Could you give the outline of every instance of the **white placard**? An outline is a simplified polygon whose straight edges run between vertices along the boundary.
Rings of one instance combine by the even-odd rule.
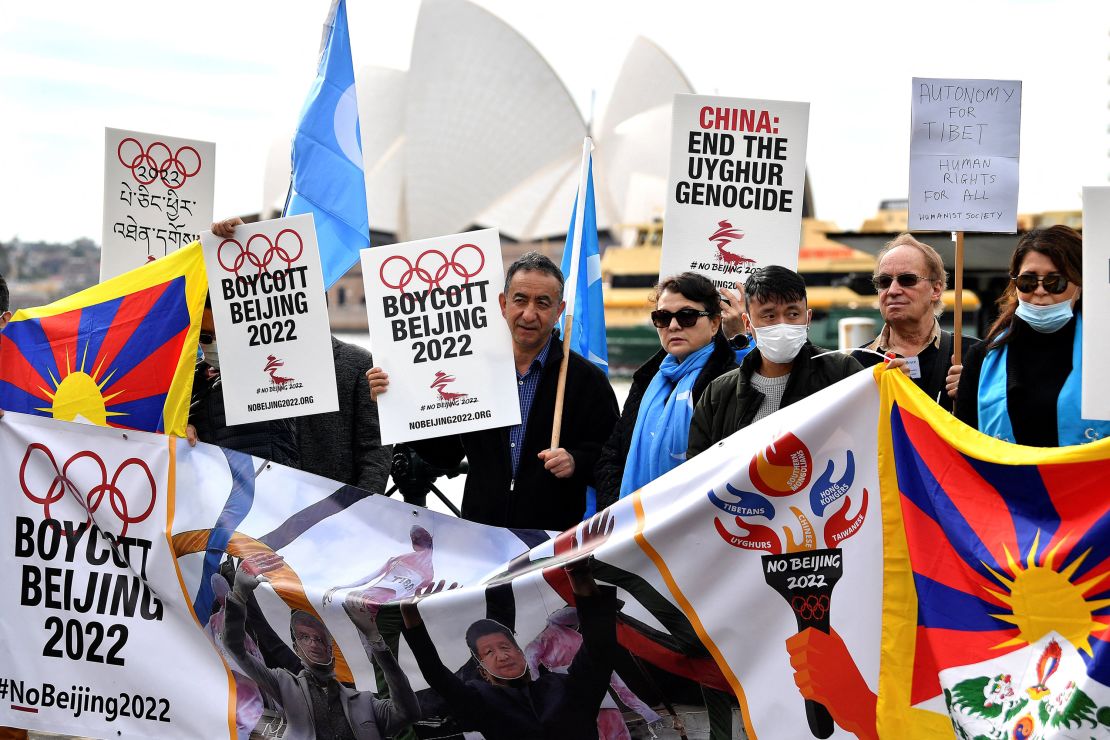
[[[215,144],[147,133],[105,128],[104,206],[100,281],[104,281],[166,255],[198,239],[200,232],[210,227],[213,218]]]
[[[909,229],[916,230],[991,232],[1016,232],[1020,137],[1021,81],[955,79],[912,78],[909,204]]]
[[[1110,217],[1110,187],[1083,187],[1083,261],[1082,314],[1084,325],[1082,353],[1082,418],[1094,420],[1110,420],[1110,393],[1103,377],[1110,366],[1110,344],[1106,340],[1110,327]]]
[[[390,389],[378,399],[382,443],[387,444],[520,424],[520,412],[511,339],[500,311],[498,299],[504,278],[498,231],[490,229],[361,250],[370,337],[377,363],[389,373]]]
[[[662,277],[691,270],[704,275],[720,287],[731,287],[758,267],[773,264],[796,268],[800,241],[809,109],[809,103],[686,95],[676,95],[673,110],[672,148],[660,273]]]
[[[222,239],[205,230],[201,235],[219,351],[224,403],[228,425],[338,411],[337,391],[328,314],[320,258],[311,213],[287,218],[238,226],[232,238]]]

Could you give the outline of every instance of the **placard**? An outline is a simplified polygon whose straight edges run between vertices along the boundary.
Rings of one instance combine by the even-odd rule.
[[[719,287],[731,287],[758,267],[774,264],[796,269],[801,230],[809,108],[809,103],[686,95],[675,95],[669,187],[665,216],[660,276],[666,276],[692,270],[709,278]]]
[[[236,227],[232,238],[222,239],[207,231],[201,234],[220,358],[224,406],[228,425],[338,411],[337,391],[329,323],[320,258],[311,213],[297,216]]]
[[[911,118],[909,205],[909,229],[916,230],[991,232],[1016,232],[1020,137],[1021,81],[913,78]]]
[[[1103,377],[1110,366],[1110,344],[1106,340],[1110,327],[1107,320],[1110,315],[1110,187],[1083,187],[1083,258],[1082,315],[1084,324],[1082,354],[1082,418],[1094,420],[1110,420],[1110,393]]]
[[[104,281],[166,255],[198,239],[201,231],[210,227],[213,218],[215,143],[206,142],[124,130],[105,128],[104,207],[100,280]]]
[[[362,250],[361,255],[370,336],[377,362],[389,375],[390,390],[377,398],[382,442],[387,444],[520,424],[520,412],[511,340],[497,302],[505,281],[498,231],[488,229]]]

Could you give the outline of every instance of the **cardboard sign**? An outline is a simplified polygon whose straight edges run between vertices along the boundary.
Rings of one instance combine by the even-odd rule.
[[[236,227],[233,238],[221,239],[208,231],[201,233],[216,332],[226,416],[228,425],[338,411],[337,391],[329,323],[320,258],[311,213],[297,216]]]
[[[796,268],[800,240],[809,110],[808,103],[685,95],[675,95],[669,189],[665,215],[660,275],[667,276],[687,271],[702,273],[719,287],[731,287],[758,267],[773,264]]]
[[[1110,187],[1083,187],[1083,259],[1082,314],[1084,325],[1082,353],[1082,418],[1094,420],[1110,420],[1110,393],[1104,379],[1110,363],[1110,345],[1105,339],[1110,328],[1107,321],[1110,316]]]
[[[916,230],[991,232],[1016,232],[1020,137],[1021,81],[913,78],[911,129],[909,201],[909,229]]]
[[[104,207],[100,280],[104,281],[166,255],[197,240],[201,231],[211,226],[213,213],[215,145],[211,143],[137,132],[105,128]]]
[[[378,398],[382,443],[387,444],[520,424],[520,412],[511,340],[497,302],[504,281],[499,234],[489,229],[361,250],[370,337],[378,364],[389,373],[390,389]]]

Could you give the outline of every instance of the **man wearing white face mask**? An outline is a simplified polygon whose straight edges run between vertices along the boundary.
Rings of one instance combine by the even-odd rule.
[[[805,282],[798,273],[780,266],[768,266],[753,273],[745,283],[745,305],[744,322],[755,339],[756,347],[745,358],[740,367],[717,378],[704,392],[694,412],[689,435],[688,459],[749,424],[837,382],[862,369],[857,361],[845,355],[835,354],[813,357],[825,351],[808,342],[808,328],[811,316],[807,303]]]

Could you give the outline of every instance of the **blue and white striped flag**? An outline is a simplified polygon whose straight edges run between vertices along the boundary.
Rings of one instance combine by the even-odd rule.
[[[359,250],[370,245],[367,206],[357,102],[345,0],[334,0],[326,25],[317,77],[306,100],[292,147],[292,177],[290,197],[283,215],[313,214],[326,286],[330,286],[359,260]]]

